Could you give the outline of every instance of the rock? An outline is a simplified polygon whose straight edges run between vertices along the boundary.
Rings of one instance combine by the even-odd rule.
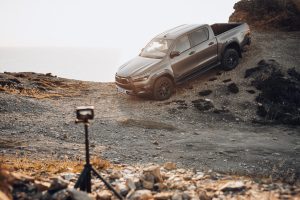
[[[186,200],[184,199],[191,200],[199,200],[199,198],[198,194],[194,191],[185,191],[183,194],[183,199]]]
[[[199,200],[212,200],[212,198],[207,195],[206,191],[200,191],[199,194]]]
[[[66,189],[68,185],[68,182],[67,182],[60,178],[54,178],[51,183],[49,190],[48,190],[50,193],[54,193],[60,190]]]
[[[30,182],[34,182],[34,177],[29,176],[27,175],[14,172],[11,173],[14,178],[20,181]]]
[[[60,175],[64,180],[69,181],[77,179],[76,178],[76,174],[74,173],[61,173]]]
[[[129,188],[124,184],[117,184],[116,187],[116,191],[120,193],[121,195],[125,197],[128,193],[129,192]]]
[[[218,76],[222,75],[222,71],[220,71],[215,74]]]
[[[225,83],[232,81],[231,79],[227,79],[223,80],[224,84]]]
[[[287,73],[292,77],[294,78],[298,81],[300,81],[300,73],[295,70],[297,69],[293,68],[289,68],[291,69],[288,69]]]
[[[153,198],[153,196],[150,190],[138,190],[134,192],[129,198],[129,200],[152,200]]]
[[[3,200],[10,200],[10,199],[6,194],[1,191],[0,192],[0,199]]]
[[[119,179],[123,176],[122,175],[121,173],[117,171],[113,171],[109,176],[110,179]]]
[[[147,189],[152,190],[154,186],[154,181],[152,181],[142,180],[142,184],[143,188]]]
[[[155,185],[154,183],[153,190],[156,191],[162,191],[167,189],[168,187],[166,184],[162,183],[156,183]]]
[[[162,193],[158,193],[153,196],[155,200],[167,200],[172,199],[170,198],[174,195],[170,192],[160,192]]]
[[[255,91],[253,90],[245,90],[250,94],[255,94]]]
[[[51,195],[52,194],[48,191],[49,192],[44,194],[42,199],[45,200],[43,199],[48,200],[64,200],[71,199],[69,194],[67,190],[66,189],[60,190],[56,192]]]
[[[235,94],[239,92],[239,89],[235,83],[232,83],[228,85],[228,89],[231,93],[235,93]]]
[[[182,193],[180,193],[176,192],[176,194],[175,192],[171,198],[173,200],[183,200],[183,196]]]
[[[192,101],[192,102],[194,106],[195,107],[200,111],[207,111],[213,108],[214,108],[214,106],[212,102],[208,99],[200,99],[196,100]]]
[[[48,182],[44,182],[35,180],[35,182],[34,180],[35,185],[39,191],[44,191],[49,189],[51,184]]]
[[[166,162],[163,167],[167,170],[174,170],[178,167],[176,167],[176,163],[170,162]]]
[[[74,189],[69,189],[67,190],[69,194],[69,196],[70,196],[72,200],[92,200],[88,195],[86,192],[79,191]]]
[[[203,90],[199,92],[199,95],[202,96],[207,96],[212,93],[212,90]]]
[[[111,200],[112,196],[112,193],[110,191],[106,190],[104,190],[100,191],[98,194],[97,192],[96,200]]]
[[[197,172],[192,179],[193,180],[199,180],[203,178],[204,177],[204,173],[202,172]]]
[[[209,81],[213,81],[217,80],[217,77],[213,77],[208,80]]]
[[[131,190],[136,190],[136,188],[137,188],[135,183],[133,179],[129,178],[126,180],[126,186]]]
[[[8,79],[8,80],[17,84],[21,83],[18,79],[14,78],[15,79]]]
[[[221,191],[226,192],[232,191],[233,192],[238,192],[244,190],[246,188],[245,184],[241,181],[231,181],[221,186],[220,189]]]
[[[160,182],[164,182],[163,181],[160,171],[160,166],[156,165],[154,165],[143,169],[143,179],[147,181],[152,181],[150,182],[154,181],[154,183]]]

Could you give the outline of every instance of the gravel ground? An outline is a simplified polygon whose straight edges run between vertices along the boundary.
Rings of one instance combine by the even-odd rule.
[[[300,55],[298,44],[300,40],[299,32],[289,33],[266,33],[254,32],[253,44],[244,54],[240,64],[234,71],[224,72],[216,69],[178,87],[176,92],[171,99],[161,102],[118,94],[113,83],[106,83],[84,82],[85,88],[79,88],[75,95],[63,95],[40,99],[20,95],[15,92],[11,94],[0,92],[0,136],[0,150],[3,155],[15,154],[34,158],[83,159],[84,144],[83,125],[74,123],[75,117],[74,111],[76,106],[87,105],[94,105],[96,116],[90,126],[90,135],[92,154],[103,157],[114,163],[136,164],[174,162],[180,167],[193,168],[203,171],[211,170],[226,173],[277,178],[292,183],[299,179],[300,171],[300,130],[299,126],[271,125],[263,125],[251,123],[256,117],[257,102],[254,100],[259,92],[250,84],[250,80],[244,78],[245,70],[254,67],[261,59],[274,59],[286,70],[294,66],[299,71]],[[208,98],[213,104],[216,109],[205,111],[199,111],[194,105],[193,100]],[[236,94],[228,91],[227,86],[234,82],[240,90]],[[204,97],[199,96],[199,91],[210,89],[212,93]],[[80,81],[62,79],[74,85]],[[248,90],[254,90],[254,94],[249,94]],[[229,82],[222,82],[231,78]]]

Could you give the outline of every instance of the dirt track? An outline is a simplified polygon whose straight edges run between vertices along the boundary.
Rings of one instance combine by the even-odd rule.
[[[196,80],[191,81],[179,87],[175,95],[169,100],[160,102],[117,94],[113,83],[87,83],[88,87],[80,90],[80,96],[47,98],[42,100],[4,93],[0,93],[1,116],[0,123],[0,133],[1,137],[0,150],[2,154],[16,154],[44,158],[51,157],[63,159],[68,158],[74,159],[83,157],[83,126],[74,124],[74,107],[82,105],[94,105],[96,116],[90,127],[91,134],[92,152],[116,163],[146,163],[151,162],[162,163],[168,161],[176,162],[180,166],[205,170],[221,171],[226,173],[269,176],[292,182],[299,178],[300,170],[300,128],[280,125],[261,125],[251,123],[255,116],[257,104],[254,100],[259,91],[250,86],[249,81],[243,78],[246,69],[253,67],[262,59],[274,59],[282,65],[285,69],[295,67],[299,70],[300,56],[298,45],[300,41],[299,33],[271,33],[254,33],[253,44],[245,54],[238,68],[229,72],[222,72],[217,69],[203,75]],[[192,101],[202,98],[197,93],[205,88],[214,91],[207,98],[211,99],[216,109],[221,110],[225,106],[229,112],[201,112],[194,107]],[[223,83],[227,79],[232,79],[230,83],[235,82],[239,88],[239,93],[233,94],[227,91],[227,83]],[[249,89],[255,90],[255,94],[248,94]],[[208,81],[215,77],[215,81]]]

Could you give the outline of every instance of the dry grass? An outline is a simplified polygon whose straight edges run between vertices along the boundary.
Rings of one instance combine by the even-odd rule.
[[[87,85],[83,83],[79,83],[77,84],[73,83],[67,84],[63,84],[60,82],[59,84],[50,86],[48,82],[48,84],[46,88],[50,89],[47,91],[43,91],[35,88],[33,89],[28,89],[26,88],[22,89],[18,89],[13,87],[3,86],[5,87],[0,86],[0,91],[5,92],[12,94],[16,94],[24,96],[31,97],[39,99],[50,98],[59,98],[64,97],[79,96],[81,91],[81,90],[85,90],[87,89]]]
[[[82,161],[65,160],[43,159],[39,159],[26,157],[8,156],[0,156],[0,166],[1,166],[9,171],[18,172],[30,175],[36,177],[40,177],[58,174],[63,172],[67,172],[80,173],[83,168],[84,162]],[[92,157],[91,162],[95,168],[99,170],[108,168],[112,165],[107,161],[97,157]]]

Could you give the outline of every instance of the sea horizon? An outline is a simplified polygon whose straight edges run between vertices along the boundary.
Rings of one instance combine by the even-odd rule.
[[[0,72],[25,72],[48,73],[64,78],[86,81],[103,82],[113,82],[115,74],[120,65],[128,59],[123,57],[121,49],[111,48],[89,47],[0,47]]]

